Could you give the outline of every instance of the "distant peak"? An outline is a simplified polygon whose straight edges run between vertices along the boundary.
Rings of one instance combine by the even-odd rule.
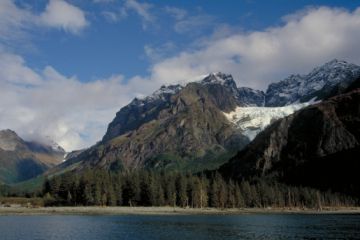
[[[15,150],[17,145],[21,144],[23,140],[12,130],[8,129],[4,130],[1,130],[0,133],[0,148],[7,151],[13,151]]]
[[[336,59],[333,59],[330,61],[324,64],[327,65],[331,65],[339,63],[347,63],[347,62],[343,60],[339,60],[335,58]]]
[[[323,67],[333,67],[339,65],[353,65],[343,60],[340,60],[335,58],[335,59],[330,60],[332,61],[326,62],[326,63],[321,66]]]
[[[205,84],[214,84],[231,85],[235,85],[236,88],[236,85],[233,78],[231,74],[227,74],[220,72],[214,72],[216,73],[211,73],[201,80],[200,83]]]
[[[9,133],[14,133],[16,132],[10,129],[2,129],[4,130],[0,130],[0,132]]]
[[[0,130],[0,134],[4,136],[14,136],[18,137],[17,133],[14,131],[10,129],[3,129],[5,130]]]
[[[359,66],[355,65],[356,64],[349,63],[343,60],[339,60],[335,58],[335,59],[332,60],[324,64],[313,69],[308,75],[309,76],[315,75],[319,73],[326,72],[334,72],[350,70],[355,69],[359,69]]]
[[[149,102],[157,100],[162,99],[167,95],[172,95],[177,93],[184,87],[179,84],[175,84],[177,85],[161,85],[161,87],[155,91],[150,95],[141,97],[135,97],[134,100],[129,104],[136,105],[142,105],[145,103],[143,102],[151,101]]]

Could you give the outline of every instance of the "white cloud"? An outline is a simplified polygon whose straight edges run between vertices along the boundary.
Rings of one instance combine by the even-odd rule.
[[[10,0],[2,0],[0,3],[0,40],[11,41],[18,39],[24,38],[25,35],[24,32],[28,26],[27,20],[32,23],[33,16],[30,12],[24,9],[18,8],[14,2]]]
[[[164,8],[165,12],[166,12],[172,16],[177,20],[181,20],[185,18],[187,15],[188,14],[186,10],[184,9],[171,6],[167,6]]]
[[[175,19],[174,30],[176,32],[182,34],[199,34],[203,32],[203,30],[212,27],[214,27],[215,23],[215,17],[212,16],[204,13],[199,10],[198,10],[196,14],[191,14],[186,10],[184,9],[171,6],[166,6],[164,9],[165,12]]]
[[[161,84],[170,82],[184,81],[195,76],[217,71],[221,71],[233,74],[239,85],[263,89],[271,82],[280,80],[292,73],[305,73],[309,71],[315,66],[322,64],[332,59],[337,58],[360,64],[360,49],[357,45],[360,41],[360,8],[352,12],[342,9],[322,7],[305,10],[293,15],[285,17],[282,26],[273,27],[260,31],[235,33],[221,37],[206,41],[200,48],[182,52],[173,57],[162,60],[151,67],[151,79]]]
[[[40,20],[42,25],[51,27],[60,28],[66,31],[72,32],[73,33],[77,33],[89,24],[86,19],[85,14],[81,9],[75,6],[70,4],[63,0],[50,0],[45,10],[40,16]]]
[[[87,147],[101,139],[106,130],[107,125],[113,118],[119,108],[131,100],[135,96],[140,79],[135,79],[129,84],[124,83],[122,75],[114,75],[106,79],[101,79],[91,82],[83,83],[74,77],[65,77],[50,66],[37,73],[28,67],[25,62],[20,56],[0,51],[0,68],[7,71],[0,71],[0,129],[9,128],[14,130],[27,139],[34,139],[40,135],[43,137],[48,136],[57,142],[67,150],[77,149]]]
[[[85,13],[79,8],[63,0],[50,0],[47,4],[44,12],[37,14],[33,12],[31,8],[22,8],[17,5],[14,0],[0,0],[0,40],[7,42],[17,40],[26,39],[28,31],[34,27],[45,27],[62,29],[62,30],[73,33],[78,33],[86,27],[89,23],[86,19]]]
[[[145,55],[152,61],[155,62],[159,61],[167,57],[176,50],[176,44],[172,42],[167,42],[159,46],[155,47],[149,45],[145,45],[144,48]]]
[[[93,0],[94,3],[108,3],[113,2],[116,0]]]
[[[192,33],[192,35],[195,31],[197,33],[201,33],[204,29],[205,28],[213,26],[214,22],[214,17],[205,14],[201,14],[201,15],[190,16],[185,18],[180,19],[176,22],[174,26],[174,30],[178,33],[184,34],[187,33]]]
[[[110,10],[102,11],[101,14],[108,22],[112,23],[116,23],[125,18],[129,16],[130,12],[134,12],[135,14],[139,16],[142,22],[142,26],[144,30],[148,28],[149,25],[154,23],[156,18],[155,17],[151,12],[153,5],[145,2],[140,2],[136,0],[124,0],[124,2],[120,8],[114,10]],[[116,1],[106,0],[96,0],[93,2],[100,3],[105,3],[114,2]]]
[[[33,71],[28,67],[24,65],[24,60],[19,56],[7,53],[0,50],[0,76],[1,82],[5,82],[5,84],[10,84],[26,86],[35,86],[41,84],[41,78],[38,74]]]
[[[121,8],[117,11],[104,11],[101,13],[108,22],[113,23],[119,22],[121,20],[127,17],[128,16],[127,12],[125,8]]]
[[[155,20],[155,16],[151,14],[150,10],[152,7],[152,5],[144,2],[142,3],[139,2],[135,0],[126,0],[124,5],[125,9],[133,11],[142,18],[143,22],[143,28],[146,29],[149,23],[153,23]]]
[[[103,11],[102,14],[108,22],[117,22],[119,19],[118,15],[114,12],[108,11]]]

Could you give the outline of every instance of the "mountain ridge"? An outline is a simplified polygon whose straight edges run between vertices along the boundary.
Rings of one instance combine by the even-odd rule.
[[[270,89],[274,90],[274,86],[279,86],[279,91],[275,91],[271,96],[277,96],[282,89],[289,90],[289,79],[270,85],[266,93],[260,91],[242,87],[238,88],[231,75],[219,72],[206,75],[202,79],[182,85],[163,86],[148,97],[140,98],[135,98],[131,103],[120,109],[109,126],[101,142],[69,159],[67,163],[62,164],[63,168],[82,169],[86,166],[110,169],[116,168],[185,168],[193,168],[193,165],[201,166],[198,170],[217,167],[248,144],[257,134],[278,118],[286,116],[299,109],[309,104],[316,99],[320,100],[335,94],[351,84],[356,76],[360,75],[360,67],[343,61],[333,60],[315,69],[307,75],[309,80],[299,75],[291,78],[300,78],[301,84],[294,84],[300,88],[295,91],[291,82],[290,88],[295,93],[296,99],[291,98],[290,103],[299,103],[305,98],[311,101],[298,107],[290,107],[280,111],[284,101],[275,102],[276,98],[271,104],[275,104],[274,113],[269,115],[269,119],[266,123],[255,121],[256,123],[247,120],[252,114],[244,115],[238,122],[248,121],[246,129],[234,123],[227,115],[241,109],[263,107],[264,109],[269,107],[268,96]],[[314,84],[305,85],[310,79]]]
[[[26,141],[19,137],[14,131],[8,129],[6,130],[0,130],[0,181],[9,184],[20,182],[35,177],[62,162],[65,151],[61,148],[53,149],[53,146],[49,145],[45,145],[41,143],[32,141]]]

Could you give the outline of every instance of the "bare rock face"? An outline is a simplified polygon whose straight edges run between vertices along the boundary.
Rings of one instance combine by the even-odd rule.
[[[360,144],[360,88],[347,93],[336,96],[317,104],[305,108],[270,125],[267,129],[258,135],[244,150],[240,152],[233,158],[219,169],[228,176],[236,178],[247,178],[255,176],[263,177],[272,176],[278,179],[292,183],[307,183],[310,185],[315,185],[322,182],[322,178],[327,176],[330,183],[335,179],[339,184],[343,181],[336,176],[347,175],[347,172],[360,171],[360,163],[348,153],[358,151]],[[350,181],[345,184],[355,184]],[[340,158],[334,159],[335,155]],[[331,159],[327,162],[326,163],[326,159]],[[341,156],[347,156],[343,159]]]
[[[158,90],[151,95],[142,99],[136,98],[129,104],[121,109],[116,115],[115,119],[109,124],[108,129],[104,137],[103,136],[103,141],[106,141],[123,134],[129,131],[135,130],[143,124],[150,121],[156,119],[158,115],[161,111],[169,106],[169,102],[171,97],[179,92],[183,87],[179,85],[171,85],[167,87],[163,86]]]
[[[238,94],[239,102],[243,104],[245,106],[256,106],[260,107],[265,105],[265,94],[263,91],[251,89],[251,88],[244,87],[240,87],[239,89],[238,87]]]

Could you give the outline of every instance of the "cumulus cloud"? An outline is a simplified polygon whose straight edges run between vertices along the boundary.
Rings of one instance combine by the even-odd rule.
[[[75,6],[70,4],[63,0],[50,0],[44,12],[39,16],[41,24],[45,26],[53,27],[62,29],[73,33],[77,33],[89,24],[86,19],[85,14],[81,9]]]
[[[73,33],[78,33],[90,23],[86,19],[85,13],[79,8],[63,0],[50,0],[47,4],[44,12],[37,14],[32,11],[28,8],[22,8],[17,5],[14,0],[0,0],[0,39],[4,42],[26,39],[27,35],[27,31],[34,27],[42,27],[57,28]]]
[[[24,31],[28,28],[28,24],[25,20],[29,19],[29,22],[32,22],[33,16],[29,11],[24,9],[18,8],[14,2],[10,0],[2,0],[0,3],[0,40],[5,41],[12,41],[16,39],[23,38],[25,37]]]
[[[217,36],[216,39],[206,41],[204,45],[196,49],[182,52],[173,57],[165,59],[153,65],[151,69],[151,79],[160,83],[183,81],[190,79],[194,76],[205,74],[209,72],[220,71],[232,73],[236,79],[239,85],[263,89],[271,82],[280,80],[292,73],[305,73],[314,67],[334,58],[339,58],[360,64],[360,49],[357,45],[360,41],[360,7],[352,12],[346,10],[326,7],[308,9],[285,17],[282,26],[271,27],[262,31],[240,32],[221,37]]]
[[[77,149],[89,146],[102,138],[107,126],[121,106],[130,101],[137,93],[135,88],[142,79],[133,79],[131,84],[124,84],[122,75],[113,75],[108,78],[85,83],[81,82],[75,77],[68,77],[63,75],[50,66],[45,67],[42,71],[37,72],[29,68],[23,58],[17,55],[0,51],[0,68],[7,71],[0,71],[0,128],[11,128],[27,139],[33,139],[39,136],[48,136],[57,142],[67,150]]]

